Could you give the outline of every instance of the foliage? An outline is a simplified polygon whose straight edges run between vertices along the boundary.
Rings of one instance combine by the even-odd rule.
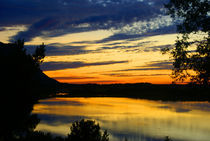
[[[175,81],[182,81],[182,82],[188,78],[190,78],[193,83],[197,83],[205,85],[210,85],[210,48],[209,44],[210,38],[209,26],[210,16],[209,17],[210,8],[208,0],[170,0],[170,2],[164,6],[168,9],[168,13],[173,18],[181,20],[181,24],[177,25],[177,30],[182,36],[178,36],[176,41],[174,49],[165,48],[162,53],[169,52],[174,60],[173,64],[174,68],[173,69],[172,76]],[[192,35],[200,37],[195,40],[189,37]],[[194,73],[189,73],[189,70],[194,71]],[[193,45],[197,49],[192,50]]]
[[[64,141],[64,138],[60,137],[52,137],[54,136],[50,133],[47,133],[39,131],[36,131],[32,132],[28,134],[24,137],[16,141]]]
[[[36,49],[33,55],[32,54],[33,59],[38,67],[39,67],[42,62],[44,61],[45,53],[45,47],[44,42],[43,44],[36,48]]]
[[[198,31],[209,32],[209,13],[208,15],[209,9],[209,1],[207,0],[170,0],[170,2],[164,6],[168,9],[168,14],[169,14],[174,18],[181,18],[182,22],[182,23],[178,25],[178,31],[181,33],[187,33],[196,32]]]
[[[166,136],[164,141],[172,141],[172,139],[171,139],[167,136]]]
[[[37,47],[34,53],[32,54],[27,54],[26,50],[24,46],[24,40],[17,40],[16,42],[12,43],[5,44],[0,42],[0,63],[2,70],[1,68],[2,79],[0,79],[4,82],[5,88],[12,87],[15,93],[20,92],[20,94],[24,94],[24,92],[29,92],[31,87],[35,88],[34,87],[38,88],[37,86],[41,82],[35,81],[35,77],[41,72],[40,67],[41,63],[42,63],[45,56],[45,45],[43,44]]]
[[[106,132],[105,130],[102,136],[102,131],[101,133],[99,124],[96,124],[95,121],[90,120],[86,120],[82,119],[84,120],[74,122],[71,127],[70,126],[71,131],[66,138],[58,136],[54,137],[51,133],[47,133],[40,131],[33,131],[29,132],[24,136],[19,137],[21,138],[14,138],[11,140],[16,141],[109,141],[107,130]]]
[[[106,130],[104,132],[102,136],[102,131],[101,133],[99,124],[96,124],[95,121],[90,120],[86,120],[82,119],[84,120],[74,122],[70,128],[71,132],[68,136],[66,140],[67,141],[108,141],[109,139],[108,134]]]
[[[4,124],[1,125],[0,132],[0,139],[4,137],[4,140],[9,141],[15,138],[19,138],[24,135],[34,130],[36,126],[39,122],[39,120],[36,115],[32,115],[31,113],[33,106],[37,101],[38,97],[37,93],[32,93],[32,88],[38,89],[39,83],[33,79],[40,70],[39,66],[44,56],[44,47],[43,45],[37,48],[35,52],[35,58],[31,54],[27,54],[26,50],[24,47],[24,40],[18,40],[14,43],[10,43],[6,44],[0,42],[0,64],[1,68],[0,71],[2,84],[1,85],[1,97],[3,100],[0,105],[1,109],[1,118]],[[37,60],[36,58],[41,58]]]

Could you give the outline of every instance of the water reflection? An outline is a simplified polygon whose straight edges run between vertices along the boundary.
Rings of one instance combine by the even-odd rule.
[[[69,128],[72,122],[76,120],[85,118],[88,119],[93,119],[97,121],[103,129],[107,129],[111,136],[110,140],[112,141],[125,139],[126,137],[129,141],[146,140],[157,141],[162,140],[166,136],[170,136],[175,141],[208,141],[210,137],[210,103],[206,102],[166,102],[124,98],[53,98],[51,99],[41,100],[39,104],[35,105],[33,113],[38,114],[42,122],[37,126],[37,130],[48,131],[58,135],[66,136],[69,132]]]

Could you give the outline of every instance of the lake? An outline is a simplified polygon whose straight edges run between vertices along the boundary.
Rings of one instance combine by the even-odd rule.
[[[58,98],[53,98],[41,100],[34,107],[33,113],[38,115],[41,120],[36,129],[43,131],[50,132],[56,135],[65,136],[70,132],[71,123],[77,120],[84,119],[91,119],[97,122],[103,130],[107,130],[110,135],[110,141],[124,141],[126,137],[130,141],[163,141],[166,135],[173,139],[173,141],[210,141],[210,102],[169,102],[146,100],[141,99],[123,98],[104,97],[96,98]]]

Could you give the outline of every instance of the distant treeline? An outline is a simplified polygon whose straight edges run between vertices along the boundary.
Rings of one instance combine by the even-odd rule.
[[[146,83],[138,83],[136,84],[105,84],[101,85],[95,84],[62,84],[60,88],[61,92],[67,93],[69,94],[65,96],[71,96],[75,97],[79,96],[86,97],[126,97],[138,98],[156,100],[160,100],[181,101],[209,101],[210,99],[210,89],[208,86],[204,86],[192,84],[184,85],[178,85],[174,84],[168,85],[161,85]]]

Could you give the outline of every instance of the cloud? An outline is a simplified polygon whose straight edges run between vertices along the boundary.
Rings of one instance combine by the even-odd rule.
[[[91,52],[91,50],[85,50],[85,47],[87,46],[74,46],[62,44],[55,43],[57,44],[51,44],[47,45],[46,50],[46,55],[49,56],[65,55],[73,55],[86,54]]]
[[[134,38],[135,39],[139,38],[138,39],[143,36],[140,34],[129,35],[125,33],[118,33],[113,35],[112,35],[108,37],[98,41],[95,43],[104,43],[114,41],[122,40],[133,39]]]
[[[126,42],[123,46],[123,43],[118,43],[106,44],[104,44],[108,46],[106,47],[100,47],[100,48],[96,50],[96,52],[100,51],[117,49],[122,50],[126,52],[133,52],[148,51],[160,51],[158,50],[165,47],[169,47],[167,46],[160,46],[148,47],[144,49],[143,49],[145,45],[148,45],[157,41],[146,41],[144,42],[135,43],[134,45],[126,45]]]
[[[6,31],[6,28],[2,27],[0,27],[0,31]]]
[[[140,77],[145,76],[143,77],[150,76],[157,76],[168,75],[170,74],[140,74],[138,75],[137,73],[137,75],[126,73],[110,73],[106,74],[102,74],[104,75],[116,77]]]
[[[143,66],[138,66],[135,68],[130,69],[118,70],[119,71],[140,71],[155,70],[171,70],[172,68],[172,62],[170,61],[153,61],[151,62],[150,62],[147,64]]]
[[[158,46],[154,46],[143,48],[144,46],[155,42],[149,41],[145,41],[147,42],[140,42],[136,44],[132,45],[121,45],[121,43],[111,44],[104,44],[108,46],[107,47],[103,47],[103,46],[97,49],[93,50],[87,50],[85,45],[75,46],[77,45],[70,45],[73,44],[81,44],[84,42],[78,43],[80,42],[72,42],[68,44],[56,43],[54,43],[46,45],[46,55],[49,56],[55,56],[72,55],[76,55],[92,53],[98,53],[102,52],[106,50],[112,50],[116,49],[121,50],[128,52],[129,51],[136,52],[145,51],[143,52],[159,51],[163,48],[167,47],[171,47],[173,45],[167,44],[169,45]],[[30,53],[30,54],[34,52],[36,47],[38,47],[35,45],[25,45],[26,48],[28,53]],[[86,41],[83,43],[86,44]]]
[[[49,56],[58,56],[69,55],[73,55],[86,54],[91,52],[95,52],[92,50],[85,50],[86,46],[74,46],[67,44],[57,43],[54,43],[46,45],[46,55]],[[36,47],[38,46],[34,45],[25,45],[26,48],[28,53],[30,54],[34,52]]]
[[[161,51],[161,49],[166,48],[171,48],[174,46],[170,44],[167,45],[162,45],[158,46],[146,47],[144,50],[144,52],[149,52],[154,51],[152,52]]]
[[[168,2],[168,0],[143,1],[135,0],[106,0],[102,1],[94,0],[73,0],[69,1],[63,0],[47,0],[43,1],[25,0],[18,1],[10,0],[0,0],[0,13],[1,19],[0,27],[18,25],[28,25],[28,30],[20,32],[16,35],[10,38],[13,40],[20,38],[24,38],[27,42],[38,36],[45,37],[53,37],[71,33],[90,31],[101,29],[122,29],[121,33],[137,31],[143,33],[142,30],[145,29],[148,31],[158,29],[170,25],[170,21],[163,18],[163,8],[163,4]],[[138,26],[140,30],[136,30]]]
[[[117,49],[126,49],[135,48],[139,48],[139,45],[125,46],[127,45],[120,45],[120,46],[106,47],[102,47],[98,50],[104,50]]]
[[[109,84],[113,83],[117,84],[121,82],[120,81],[112,80],[97,80],[93,81],[95,80],[91,81],[87,80],[89,81],[74,82],[72,83],[77,84],[101,84],[99,83],[103,84],[108,83]]]
[[[131,26],[129,31],[129,29],[126,30],[128,30],[127,32],[123,31],[124,32],[119,31],[108,37],[101,40],[96,41],[96,43],[105,43],[113,41],[127,40],[128,41],[135,41],[151,36],[166,34],[171,34],[176,33],[176,27],[175,25],[171,25],[169,26],[161,27],[158,29],[156,29],[146,30],[143,28],[142,29],[143,29],[146,31],[142,32],[141,32],[141,28],[136,29],[135,28],[133,29]],[[132,29],[133,31],[134,29],[136,30],[136,33],[133,33]],[[139,31],[138,33],[137,31],[138,29]]]
[[[79,79],[96,79],[98,77],[81,77],[74,76],[70,77],[51,77],[57,80],[62,79],[62,80],[66,80]]]
[[[77,61],[79,62],[47,62],[43,63],[43,65],[41,67],[42,70],[47,71],[59,70],[66,69],[80,68],[82,67],[95,66],[108,65],[115,64],[124,63],[128,63],[128,61],[111,61],[101,62],[89,63],[81,62]]]

